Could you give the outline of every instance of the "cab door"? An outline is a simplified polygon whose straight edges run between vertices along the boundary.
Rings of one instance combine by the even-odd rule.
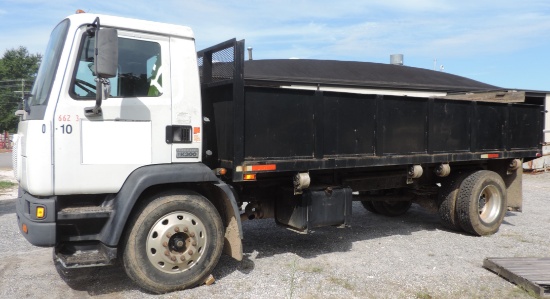
[[[95,105],[95,80],[93,55],[94,37],[88,36],[83,26],[78,34],[81,38],[75,38],[74,52],[72,56],[73,67],[68,69],[64,82],[64,92],[60,95],[54,118],[54,188],[56,194],[78,194],[113,193],[118,191],[130,173],[142,165],[169,163],[171,159],[171,146],[165,142],[165,129],[171,122],[171,103],[169,38],[137,32],[118,30],[119,59],[116,77],[110,79],[110,97],[102,103],[100,115],[85,115],[84,109]]]

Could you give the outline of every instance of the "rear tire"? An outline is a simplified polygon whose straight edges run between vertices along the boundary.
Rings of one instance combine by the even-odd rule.
[[[480,236],[493,234],[498,231],[506,212],[507,204],[506,190],[505,185],[500,175],[494,172],[485,170],[481,170],[473,173],[463,180],[458,194],[456,207],[458,220],[463,230],[471,234]]]
[[[155,293],[164,293],[194,287],[205,281],[216,265],[222,252],[224,241],[223,237],[224,229],[221,219],[215,207],[207,199],[200,195],[189,191],[173,191],[160,194],[139,207],[133,218],[129,223],[129,227],[124,239],[123,262],[127,275],[142,288]]]
[[[361,201],[361,203],[366,210],[370,212],[375,214],[379,214],[379,213],[375,208],[372,201]]]
[[[438,213],[440,217],[440,223],[446,228],[457,231],[463,231],[459,223],[457,214],[456,209],[456,202],[457,198],[460,188],[460,186],[464,180],[470,173],[460,173],[455,175],[450,176],[446,181],[444,181],[438,195],[440,204],[438,209]]]
[[[373,205],[376,211],[385,216],[393,217],[400,216],[406,213],[410,208],[413,202],[406,200],[408,201],[373,201]]]

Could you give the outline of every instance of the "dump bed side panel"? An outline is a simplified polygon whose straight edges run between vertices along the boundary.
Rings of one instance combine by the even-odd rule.
[[[234,169],[234,180],[238,181],[242,179],[243,166],[261,164],[276,164],[276,171],[303,171],[319,169],[337,169],[380,166],[474,161],[487,159],[486,153],[496,154],[499,159],[534,157],[539,153],[542,136],[543,115],[541,106],[535,102],[517,103],[488,103],[439,99],[326,92],[265,87],[248,87],[244,87],[244,122],[243,163],[235,164],[231,155],[236,139],[232,137],[234,126],[231,109],[235,109],[230,90],[215,93],[212,104],[219,165]]]
[[[245,87],[245,160],[273,160],[379,156],[499,151],[539,149],[542,114],[540,105],[488,103],[407,97],[334,93],[275,88]]]
[[[289,172],[340,169],[355,169],[383,166],[405,166],[415,164],[430,164],[456,162],[475,163],[491,158],[501,159],[524,158],[531,159],[541,154],[544,124],[544,95],[530,92],[521,101],[479,101],[470,97],[457,99],[349,93],[285,88],[285,84],[257,79],[245,82],[243,70],[244,60],[242,52],[244,41],[231,40],[198,53],[202,87],[204,126],[204,162],[212,168],[221,167],[230,169],[232,181],[243,181],[243,173],[254,172],[253,165],[271,164],[260,169],[264,172]]]

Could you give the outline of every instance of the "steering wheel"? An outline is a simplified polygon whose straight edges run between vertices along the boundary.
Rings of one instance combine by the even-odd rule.
[[[95,92],[96,86],[90,83],[80,79],[75,79],[75,85],[82,89],[88,93],[88,95],[95,95]]]

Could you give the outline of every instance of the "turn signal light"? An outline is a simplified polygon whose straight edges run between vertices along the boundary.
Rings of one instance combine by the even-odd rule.
[[[36,208],[36,218],[41,219],[43,219],[45,216],[45,208],[40,206]]]
[[[247,180],[252,181],[256,180],[256,174],[244,174],[243,179],[243,180]]]

